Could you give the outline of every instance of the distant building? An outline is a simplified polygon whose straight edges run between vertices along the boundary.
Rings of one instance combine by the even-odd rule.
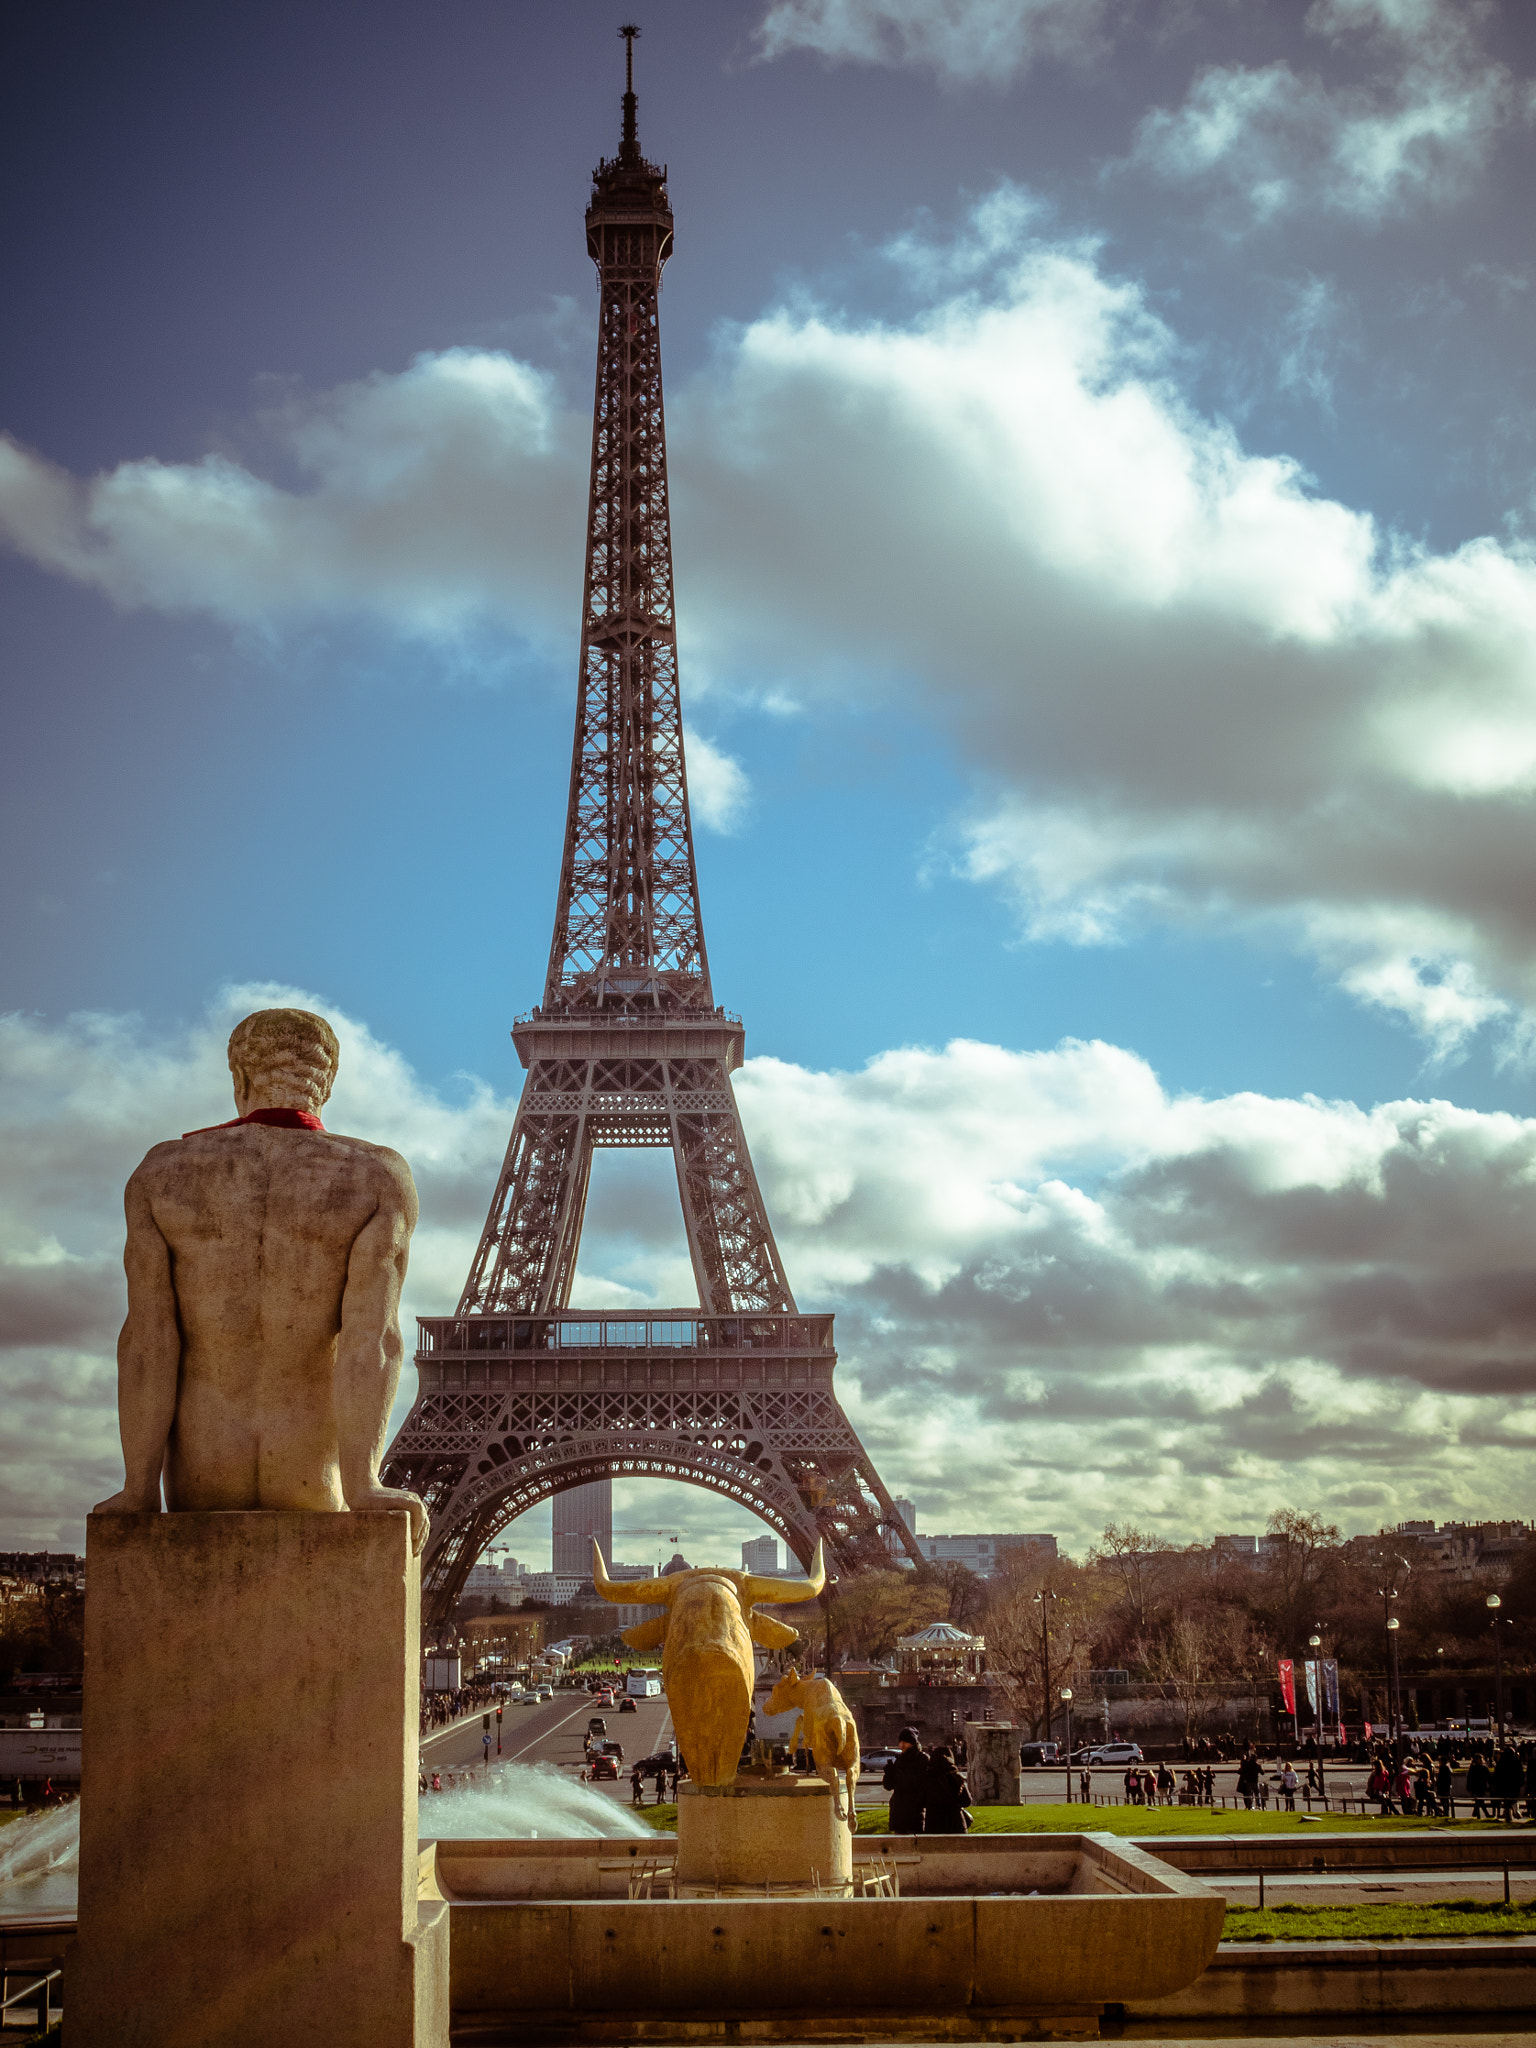
[[[580,1593],[584,1585],[590,1585],[590,1574],[583,1577],[553,1573],[525,1573],[518,1580],[519,1595],[523,1600],[537,1599],[554,1606],[569,1605]]]
[[[908,1497],[894,1497],[892,1504],[898,1516],[913,1536],[917,1536],[917,1515],[915,1505]]]
[[[0,1582],[41,1585],[67,1585],[84,1589],[85,1558],[74,1554],[45,1551],[34,1553],[0,1553]]]
[[[509,1558],[501,1562],[482,1557],[471,1569],[463,1590],[465,1597],[502,1598],[513,1604],[523,1597],[522,1569],[516,1560]]]
[[[1404,1547],[1412,1546],[1414,1563],[1458,1578],[1502,1577],[1527,1554],[1527,1548],[1536,1538],[1536,1528],[1526,1522],[1503,1520],[1472,1523],[1453,1522],[1441,1525],[1418,1521],[1399,1524],[1395,1532],[1382,1532],[1382,1541],[1404,1540]]]
[[[1251,1533],[1221,1533],[1212,1538],[1212,1552],[1222,1560],[1237,1562],[1253,1568],[1259,1567],[1284,1546],[1285,1538],[1276,1535]]]
[[[1057,1557],[1057,1538],[1049,1533],[1014,1534],[958,1535],[916,1535],[917,1546],[925,1560],[932,1563],[959,1563],[982,1578],[990,1577],[1004,1569],[1009,1552],[1034,1550],[1046,1561]]]
[[[593,1539],[601,1544],[605,1559],[612,1554],[612,1482],[608,1478],[569,1488],[553,1497],[552,1569],[557,1576],[589,1579],[593,1571]]]
[[[742,1571],[765,1576],[777,1575],[779,1571],[779,1546],[773,1535],[765,1535],[741,1544]]]

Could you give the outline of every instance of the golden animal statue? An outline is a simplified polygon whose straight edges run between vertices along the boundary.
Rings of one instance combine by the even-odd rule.
[[[860,1767],[860,1749],[856,1722],[844,1698],[828,1678],[814,1675],[803,1679],[796,1667],[791,1667],[775,1687],[764,1708],[768,1715],[796,1711],[798,1715],[790,1748],[809,1747],[818,1773],[832,1789],[837,1819],[853,1827],[855,1819],[855,1790]],[[846,1809],[842,1788],[846,1787]]]
[[[815,1599],[826,1584],[822,1546],[818,1543],[808,1579],[789,1581],[722,1569],[696,1569],[654,1579],[614,1582],[608,1576],[599,1543],[594,1540],[594,1587],[603,1598],[617,1604],[658,1605],[666,1610],[654,1619],[620,1632],[628,1646],[643,1653],[661,1647],[663,1681],[682,1759],[694,1785],[719,1788],[733,1783],[750,1724],[755,1676],[754,1643],[770,1649],[784,1649],[799,1639],[798,1630],[753,1610],[758,1603],[784,1604]]]

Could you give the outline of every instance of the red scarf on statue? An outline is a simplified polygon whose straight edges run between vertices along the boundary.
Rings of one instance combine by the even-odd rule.
[[[309,1111],[283,1106],[259,1108],[245,1115],[219,1125],[204,1127],[184,1133],[183,1137],[203,1134],[208,1131],[232,1128],[251,1124],[323,1132],[325,1128],[319,1117]]]

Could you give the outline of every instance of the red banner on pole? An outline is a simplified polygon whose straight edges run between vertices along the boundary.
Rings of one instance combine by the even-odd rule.
[[[1296,1709],[1293,1659],[1279,1659],[1278,1664],[1279,1683],[1285,1712],[1294,1718]]]

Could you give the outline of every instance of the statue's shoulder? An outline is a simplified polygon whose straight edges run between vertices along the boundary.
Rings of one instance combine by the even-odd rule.
[[[402,1155],[389,1147],[346,1134],[326,1132],[327,1141],[348,1149],[378,1180],[381,1193],[392,1187],[414,1207],[416,1192],[410,1167]]]

